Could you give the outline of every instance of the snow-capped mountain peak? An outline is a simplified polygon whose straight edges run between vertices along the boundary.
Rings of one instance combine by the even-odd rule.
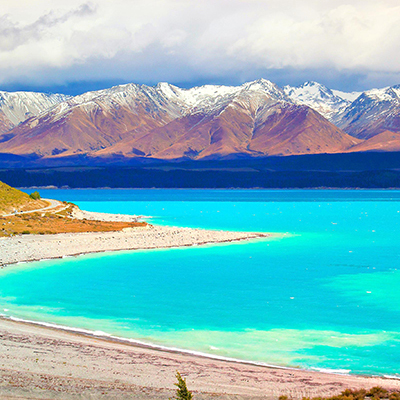
[[[333,97],[334,95],[330,89],[323,85],[313,81],[308,81],[303,84],[297,87],[284,86],[285,91],[290,95],[305,99],[311,98],[328,99]]]
[[[245,83],[241,86],[242,90],[247,91],[256,91],[261,92],[266,95],[276,100],[288,100],[284,91],[280,88],[274,83],[268,80],[264,79],[259,79],[251,82]]]
[[[301,105],[306,105],[316,110],[328,119],[332,119],[337,114],[342,111],[345,107],[349,105],[350,101],[337,95],[331,90],[325,86],[316,82],[309,81],[297,87],[285,86],[283,90],[293,103]]]
[[[354,92],[344,92],[339,90],[331,89],[332,93],[336,96],[342,98],[342,99],[347,101],[352,102],[358,98],[362,93],[363,92],[352,91]]]
[[[333,122],[342,129],[356,137],[367,139],[385,131],[396,132],[400,132],[399,120],[400,122],[400,85],[388,87],[380,89],[372,89],[364,92],[353,101],[341,114],[337,115]]]
[[[377,101],[391,101],[400,99],[400,85],[395,86],[391,87],[387,87],[380,89],[374,89],[364,92],[365,96]]]
[[[260,79],[237,86],[207,85],[184,89],[162,81],[155,86],[131,83],[86,93],[73,97],[22,92],[12,93],[0,92],[0,148],[0,152],[23,154],[35,153],[47,157],[65,157],[77,154],[89,154],[100,157],[114,155],[168,158],[166,159],[186,157],[197,158],[236,154],[252,156],[285,154],[306,154],[349,151],[373,137],[385,133],[374,142],[368,142],[363,148],[370,150],[382,145],[379,140],[400,131],[400,85],[379,89],[370,90],[361,94],[356,92],[348,93],[330,89],[316,82],[310,81],[296,87],[286,86],[282,89],[266,79]],[[327,121],[318,112],[331,121]]]
[[[38,115],[40,112],[45,111],[58,104],[69,99],[70,96],[59,94],[51,94],[31,92],[10,92],[0,91],[0,111],[10,122],[14,126],[15,126],[29,118]]]

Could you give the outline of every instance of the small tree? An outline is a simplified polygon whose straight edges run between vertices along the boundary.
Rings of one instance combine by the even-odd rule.
[[[40,194],[38,194],[40,193],[36,191],[34,192],[33,192],[29,195],[31,199],[32,198],[34,200],[40,200],[41,198]]]
[[[177,388],[176,392],[176,396],[169,400],[192,400],[193,398],[192,394],[187,388],[185,378],[184,380],[178,371],[177,370],[176,377],[178,381],[178,382],[174,384]]]

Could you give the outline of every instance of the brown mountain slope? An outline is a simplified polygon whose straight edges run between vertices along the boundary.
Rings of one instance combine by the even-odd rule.
[[[113,146],[98,152],[97,155],[102,155],[120,153],[128,155],[138,154],[166,159],[171,159],[185,157],[196,158],[210,156],[218,156],[243,152],[251,153],[245,149],[251,136],[257,110],[261,108],[269,108],[277,102],[273,94],[260,91],[250,91],[242,90],[241,92],[225,97],[220,101],[204,107],[196,107],[184,110],[185,116],[176,119],[160,127],[155,128],[139,139],[133,138],[127,138]]]
[[[123,154],[129,156],[141,155],[144,156],[150,156],[156,154],[169,147],[174,143],[182,136],[182,132],[190,132],[192,128],[201,122],[206,117],[201,114],[196,114],[181,118],[176,119],[165,125],[152,129],[147,133],[138,139],[136,135],[131,135],[112,146],[99,151],[94,154],[97,156],[104,156],[112,154]]]
[[[0,153],[12,153],[21,155],[35,153],[45,158],[72,156],[78,154],[86,154],[93,157],[108,157],[116,154],[131,157],[143,156],[164,159],[190,158],[194,159],[213,158],[239,155],[254,156],[279,155],[291,155],[344,152],[360,144],[362,140],[349,136],[311,108],[290,103],[279,89],[261,81],[236,88],[198,88],[195,95],[167,85],[152,87],[128,84],[97,92],[90,92],[63,102],[48,111],[30,119],[11,130],[0,144]]]
[[[353,136],[363,139],[368,139],[385,131],[400,132],[400,86],[394,86],[381,89],[374,89],[363,93],[342,112],[336,115],[331,121],[340,128]]]
[[[198,115],[199,122],[193,125],[188,129],[181,129],[186,126],[187,122],[185,118],[180,119],[180,136],[168,146],[155,153],[153,157],[165,159],[172,159],[186,156],[192,158],[217,157],[240,153],[251,153],[246,150],[247,144],[251,137],[254,121],[247,111],[238,107],[226,107],[223,111],[211,116]],[[154,131],[149,134],[154,134]]]
[[[24,154],[35,153],[47,157],[57,155],[61,153],[65,156],[80,153],[90,154],[98,150],[111,146],[128,136],[133,139],[140,137],[153,128],[164,125],[182,114],[180,105],[167,101],[164,94],[157,88],[129,84],[115,87],[101,91],[86,93],[63,102],[48,111],[26,121],[7,133],[7,138],[0,145],[0,152],[7,152],[17,154]]]
[[[385,131],[381,133],[374,136],[369,139],[364,141],[350,149],[351,152],[376,151],[389,151],[391,152],[400,151],[400,133],[397,133],[389,131]]]
[[[47,115],[32,118],[11,131],[13,138],[0,144],[0,151],[18,154],[27,154],[34,153],[48,157],[56,156],[60,157],[76,154],[89,154],[95,156],[105,156],[117,153],[130,157],[143,156],[165,159],[173,159],[185,157],[198,159],[207,157],[215,158],[232,154],[263,155],[283,155],[342,152],[361,142],[343,132],[307,106],[297,106],[282,102],[265,105],[256,111],[248,104],[233,102],[221,110],[217,110],[212,114],[195,114],[172,120],[156,118],[140,105],[134,112],[125,107],[110,110],[104,109],[97,103],[90,108],[74,107],[59,118]]]
[[[249,156],[272,155],[308,154],[317,153],[333,153],[345,151],[362,141],[346,134],[332,124],[319,114],[305,106],[297,106],[282,102],[271,102],[263,107],[251,107],[255,104],[235,101],[212,115],[196,114],[177,119],[162,127],[156,128],[137,140],[126,139],[109,148],[102,150],[98,155],[120,153],[128,155],[140,153],[147,156],[163,159],[175,159],[185,157],[196,159],[211,158],[239,154],[245,154]]]
[[[3,139],[4,141],[3,136],[7,137],[6,135],[8,131],[14,127],[14,123],[13,125],[12,123],[2,111],[0,111],[0,143]]]
[[[305,106],[299,106],[287,105],[269,114],[265,121],[261,125],[256,127],[254,135],[249,147],[250,150],[259,151],[266,155],[292,155],[342,152],[355,145],[361,141],[348,135],[335,126],[315,111]]]
[[[100,104],[94,104],[89,111],[82,107],[75,107],[59,119],[46,115],[31,119],[10,131],[8,135],[14,138],[0,144],[0,151],[18,154],[25,154],[34,153],[45,156],[58,155],[56,154],[70,155],[78,153],[90,153],[110,146],[128,136],[133,137],[139,137],[149,130],[159,125],[160,121],[150,115],[141,107],[134,113],[125,107],[108,110],[102,108]]]
[[[188,130],[181,129],[181,135],[173,141],[171,145],[158,152],[152,154],[155,158],[170,159],[178,158],[184,156],[197,159],[218,157],[236,154],[259,155],[285,155],[319,153],[332,153],[344,151],[361,141],[346,134],[337,128],[316,112],[307,107],[301,106],[293,106],[286,103],[277,103],[264,110],[259,110],[261,115],[255,114],[246,108],[230,106],[214,117],[203,117],[199,123]],[[183,118],[178,122],[182,125],[177,127],[178,121],[173,121],[175,131],[187,126],[187,119]],[[165,128],[161,128],[150,133],[144,137],[156,135]],[[145,138],[141,138],[135,144],[140,149],[140,142]]]

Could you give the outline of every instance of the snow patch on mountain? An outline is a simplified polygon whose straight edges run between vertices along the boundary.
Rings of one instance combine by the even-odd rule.
[[[381,89],[374,89],[364,92],[365,95],[374,100],[380,102],[390,102],[394,100],[399,100],[400,98],[400,90],[399,86],[396,86],[392,87],[388,87]]]
[[[334,95],[350,102],[352,102],[358,98],[362,93],[363,92],[355,92],[357,91],[349,92],[345,92],[333,89],[331,90]]]
[[[395,132],[400,132],[400,86],[387,87],[380,89],[374,89],[364,92],[359,96],[345,109],[334,118],[332,122],[348,133],[356,137],[367,139],[379,134],[387,130]]]
[[[15,126],[29,118],[37,115],[64,101],[68,100],[69,96],[61,94],[50,94],[30,92],[10,92],[0,91],[0,110],[11,123]]]
[[[206,85],[195,87],[188,89],[184,89],[165,83],[159,83],[156,88],[164,94],[169,100],[174,102],[179,105],[186,114],[195,112],[204,113],[209,113],[228,105],[242,97],[244,93],[248,93],[252,95],[260,95],[277,100],[287,100],[286,96],[282,90],[275,84],[265,79],[261,79],[256,81],[245,83],[240,86]]]
[[[326,118],[330,120],[344,109],[350,104],[350,100],[345,98],[347,94],[343,92],[345,96],[340,96],[325,86],[316,82],[309,81],[297,87],[285,86],[284,89],[285,93],[294,104],[301,105],[306,105],[312,108],[321,114]]]

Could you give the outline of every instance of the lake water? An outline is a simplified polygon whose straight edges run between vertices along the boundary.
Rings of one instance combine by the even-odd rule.
[[[40,190],[43,197],[72,201],[85,210],[153,216],[150,222],[157,224],[231,230],[277,232],[278,237],[250,242],[175,249],[96,254],[20,265],[0,270],[0,313],[8,316],[91,330],[162,346],[178,348],[220,356],[284,366],[299,366],[303,368],[380,375],[396,375],[400,369],[400,192],[396,191],[275,190]]]

